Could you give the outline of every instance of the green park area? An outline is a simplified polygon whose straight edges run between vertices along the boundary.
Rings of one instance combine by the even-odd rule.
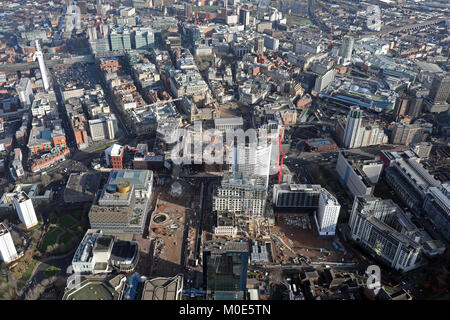
[[[308,19],[296,17],[297,16],[286,16],[288,26],[289,25],[301,25],[312,24],[312,21]]]
[[[58,224],[59,225],[65,228],[69,228],[76,224],[77,222],[76,220],[69,215],[67,215],[69,214],[65,215],[59,219]]]
[[[47,247],[56,244],[58,239],[58,236],[64,232],[62,229],[58,228],[54,228],[54,229],[47,233],[42,243],[42,251],[46,251]]]
[[[32,259],[24,273],[22,275],[21,281],[28,281],[31,276],[32,272],[33,272],[34,268],[38,262],[38,260],[34,259]]]
[[[51,266],[49,267],[45,270],[45,275],[48,277],[54,276],[58,274],[61,270],[62,269],[54,266]]]
[[[95,151],[100,151],[105,149],[111,146],[116,143],[116,141],[112,141],[112,142],[107,143],[98,147],[93,150]]]
[[[195,12],[199,11],[208,12],[217,12],[218,9],[223,8],[219,6],[208,6],[210,5],[206,6],[194,7],[193,10]]]

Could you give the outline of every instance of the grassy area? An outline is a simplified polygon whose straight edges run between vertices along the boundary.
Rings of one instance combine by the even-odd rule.
[[[44,239],[42,245],[42,250],[44,251],[48,248],[46,247],[55,244],[58,237],[58,236],[64,231],[59,228],[56,228],[54,229],[48,233],[47,234]]]
[[[96,151],[100,151],[105,149],[111,146],[117,142],[115,141],[111,142],[110,142],[98,147],[94,149],[94,153]]]
[[[67,243],[71,240],[72,236],[70,233],[67,232],[63,234],[59,239],[59,243],[65,244]]]
[[[195,12],[199,11],[208,12],[215,12],[222,7],[218,6],[201,6],[199,7],[193,7],[193,11]]]
[[[305,19],[293,16],[286,16],[288,26],[289,25],[297,25],[312,24],[312,21],[308,19]]]
[[[27,269],[26,270],[22,275],[22,276],[21,280],[26,281],[28,281],[31,275],[34,268],[38,262],[38,260],[32,259],[31,263],[29,264]]]
[[[9,282],[8,281],[8,277],[6,276],[0,276],[0,284],[3,283]]]
[[[83,210],[79,209],[81,210],[75,210],[71,212],[72,216],[77,217],[75,218],[80,219],[83,215]]]
[[[38,224],[30,228],[29,230],[35,230],[39,229],[42,225],[43,224],[42,221],[38,221]]]
[[[58,274],[61,270],[60,268],[53,266],[48,267],[45,271],[45,275],[48,277],[50,277]]]
[[[63,227],[67,228],[71,227],[76,224],[76,221],[71,216],[67,214],[59,219],[58,223]]]

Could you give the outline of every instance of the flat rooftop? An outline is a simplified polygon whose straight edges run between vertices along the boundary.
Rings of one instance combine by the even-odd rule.
[[[79,288],[72,289],[64,294],[63,300],[118,300],[119,294],[109,284],[100,280],[86,280],[81,283]]]
[[[172,278],[160,277],[148,280],[145,282],[142,295],[142,300],[180,300],[183,286],[183,275],[178,275]]]

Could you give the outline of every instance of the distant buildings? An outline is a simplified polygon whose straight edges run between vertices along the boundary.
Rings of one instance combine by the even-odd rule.
[[[0,223],[0,261],[5,262],[3,263],[8,263],[14,260],[18,257],[16,249],[10,233],[6,226],[2,223]]]
[[[22,191],[13,197],[14,206],[16,210],[20,220],[26,227],[28,229],[38,224],[38,222],[32,201],[26,193]]]
[[[358,107],[352,107],[348,115],[342,140],[344,148],[350,148],[348,149],[364,147],[374,145],[378,145],[387,143],[388,138],[383,129],[382,129],[377,125],[371,124],[367,125],[363,125],[363,114],[362,110]]]
[[[388,265],[396,270],[409,271],[419,266],[419,257],[423,248],[420,242],[420,234],[418,229],[392,200],[384,200],[370,196],[357,196],[354,202],[349,223],[352,239],[377,256]]]
[[[344,62],[344,66],[346,64],[349,64],[351,61],[352,53],[353,51],[354,39],[352,36],[345,36],[339,49],[339,56],[343,58]]]
[[[246,295],[246,290],[247,274],[249,255],[249,246],[247,242],[235,242],[216,240],[218,241],[207,241],[204,246],[203,251],[203,280],[206,291],[206,299],[211,300],[243,300]]]
[[[395,123],[390,139],[392,144],[404,145],[407,146],[412,143],[418,143],[424,141],[428,135],[432,133],[432,125],[428,123],[421,124],[421,123],[410,124],[400,123]]]
[[[431,85],[431,88],[429,92],[427,104],[429,112],[434,113],[438,113],[445,112],[449,109],[449,105],[447,102],[449,96],[450,90],[450,73],[443,74],[436,74]]]

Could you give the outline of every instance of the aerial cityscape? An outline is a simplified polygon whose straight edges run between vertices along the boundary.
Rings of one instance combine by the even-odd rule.
[[[450,98],[450,3],[446,0],[199,0],[0,0],[0,300],[182,300],[194,303],[205,300],[257,301],[262,305],[227,305],[225,314],[270,314],[270,300],[345,300],[368,301],[393,300],[450,300]],[[213,310],[196,309],[191,314],[212,316]],[[189,314],[188,304],[178,314]]]

